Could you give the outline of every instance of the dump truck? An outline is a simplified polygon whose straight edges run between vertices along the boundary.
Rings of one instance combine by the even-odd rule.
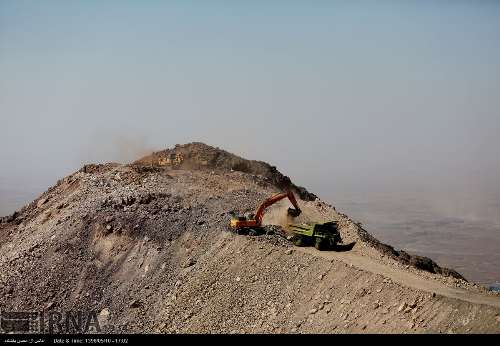
[[[325,250],[333,248],[342,241],[338,227],[338,223],[335,221],[328,221],[330,222],[303,224],[288,224],[288,230],[293,233],[292,240],[293,244],[297,246],[305,246],[314,245],[317,250]]]

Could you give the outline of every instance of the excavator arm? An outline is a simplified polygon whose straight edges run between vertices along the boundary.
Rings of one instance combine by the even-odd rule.
[[[231,228],[236,229],[255,227],[261,227],[264,214],[266,209],[272,205],[285,198],[289,199],[295,209],[288,208],[288,214],[293,217],[300,215],[301,211],[295,198],[294,194],[290,191],[286,192],[277,194],[263,201],[257,210],[254,219],[249,219],[251,220],[236,218],[232,219],[230,224]]]
[[[290,190],[289,192],[277,194],[265,200],[259,207],[255,215],[255,219],[260,226],[266,209],[272,205],[285,198],[288,198],[294,207],[296,209],[288,208],[288,214],[295,217],[299,215],[301,211],[295,198],[294,194]]]

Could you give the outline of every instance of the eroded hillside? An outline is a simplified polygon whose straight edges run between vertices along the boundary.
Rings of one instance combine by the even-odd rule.
[[[260,161],[249,161],[201,143],[193,143],[156,153],[130,164],[88,165],[62,180],[20,211],[1,220],[0,227],[0,305],[4,311],[45,311],[96,310],[105,332],[372,332],[500,332],[500,297],[466,281],[455,271],[440,267],[430,259],[410,255],[377,241],[358,225],[304,188],[296,186],[274,167]],[[346,252],[320,252],[312,248],[294,248],[283,232],[253,237],[236,235],[226,229],[232,213],[252,212],[260,202],[274,193],[289,189],[297,193],[303,212],[296,222],[338,220],[344,242],[355,242],[354,249]],[[263,223],[279,226],[287,204],[282,202],[270,208]]]

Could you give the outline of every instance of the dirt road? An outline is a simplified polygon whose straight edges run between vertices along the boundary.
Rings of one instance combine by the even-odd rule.
[[[375,261],[371,258],[364,257],[354,252],[345,252],[319,251],[313,248],[297,248],[299,251],[330,260],[337,260],[369,272],[387,277],[396,282],[404,286],[433,293],[447,297],[461,300],[476,304],[482,304],[500,308],[500,297],[496,296],[490,296],[485,294],[475,293],[459,288],[453,288],[446,286],[439,282],[427,280],[412,273],[389,266]]]

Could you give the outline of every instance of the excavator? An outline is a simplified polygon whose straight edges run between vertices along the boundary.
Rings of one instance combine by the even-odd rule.
[[[250,214],[248,217],[242,216],[233,217],[230,222],[230,228],[235,231],[239,234],[245,234],[261,227],[264,214],[266,209],[272,205],[285,198],[288,198],[292,204],[294,208],[288,208],[287,214],[295,218],[301,214],[301,210],[299,207],[294,195],[291,191],[287,191],[289,192],[280,193],[273,196],[263,201],[259,207],[254,215]]]

